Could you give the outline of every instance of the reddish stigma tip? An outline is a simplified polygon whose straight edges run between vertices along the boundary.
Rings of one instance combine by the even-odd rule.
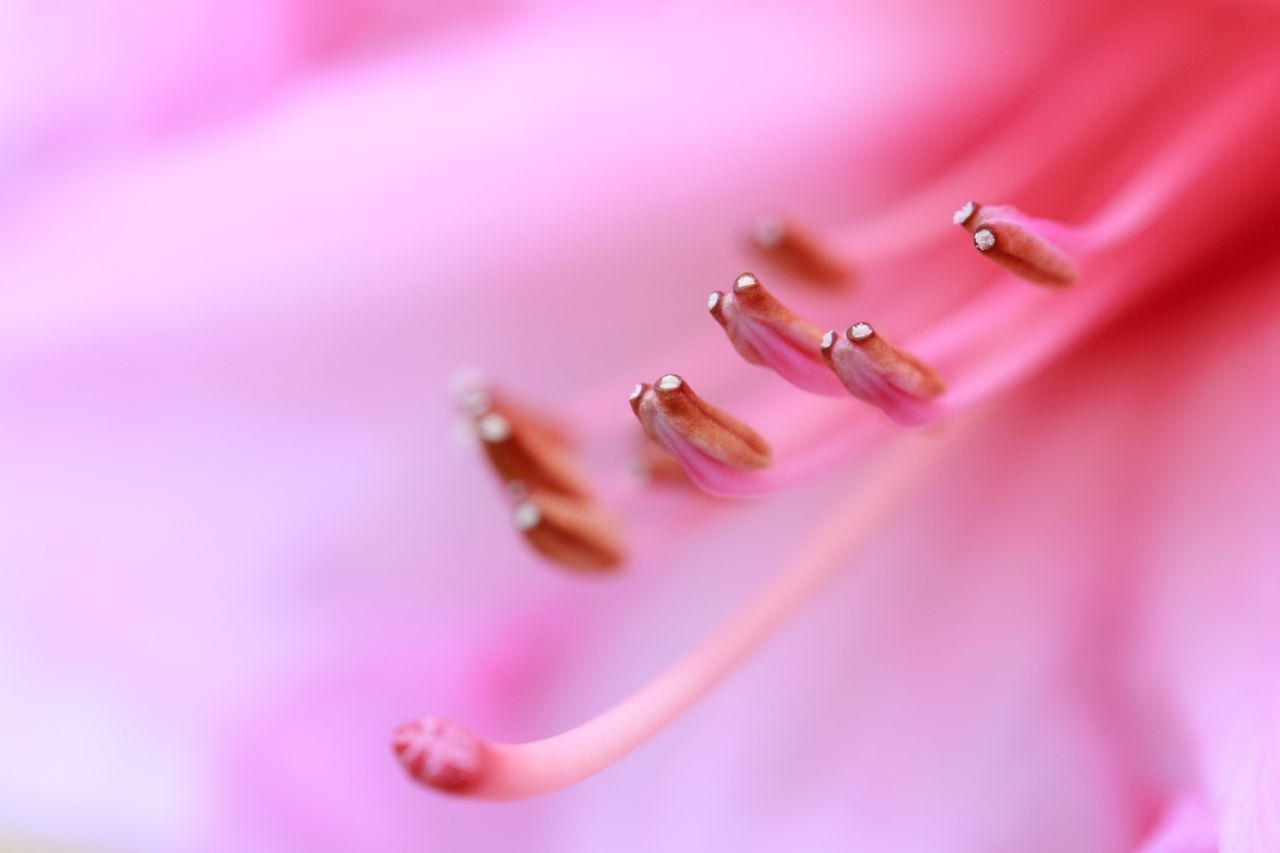
[[[435,717],[425,717],[402,725],[395,730],[392,741],[392,748],[402,765],[412,778],[425,785],[447,793],[464,793],[475,786],[480,779],[484,768],[484,744],[467,730],[447,720]]]

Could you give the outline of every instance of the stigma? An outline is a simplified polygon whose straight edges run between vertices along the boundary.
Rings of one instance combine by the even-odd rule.
[[[446,793],[459,794],[469,793],[481,777],[484,763],[484,744],[467,730],[449,721],[436,717],[426,717],[401,725],[393,734],[392,749],[406,772],[415,780],[427,786]]]

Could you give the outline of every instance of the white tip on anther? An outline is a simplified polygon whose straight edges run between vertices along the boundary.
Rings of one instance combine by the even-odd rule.
[[[540,523],[542,517],[541,512],[537,505],[530,501],[523,501],[515,506],[512,516],[513,522],[516,528],[521,531],[527,531],[532,529]]]
[[[869,324],[865,322],[859,322],[850,326],[847,333],[849,340],[857,342],[864,341],[872,337],[875,333],[873,327]]]
[[[476,432],[485,443],[495,444],[507,440],[511,434],[511,423],[504,417],[496,413],[490,412],[479,419],[476,423]]]

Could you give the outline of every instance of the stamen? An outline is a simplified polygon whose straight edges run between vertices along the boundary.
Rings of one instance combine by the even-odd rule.
[[[790,383],[806,391],[833,396],[843,396],[844,389],[826,368],[821,356],[821,332],[817,327],[778,301],[752,273],[744,273],[736,279],[731,294],[713,294],[712,314],[724,329],[731,343],[741,356],[750,363],[770,368]]]
[[[1008,205],[987,206],[969,202],[953,215],[953,221],[971,232],[976,249],[1024,279],[1055,287],[1065,287],[1075,282],[1080,276],[1078,265],[1060,244],[1083,243],[1074,235],[1077,229],[1049,220],[1035,219]]]
[[[875,532],[926,473],[945,444],[934,440],[923,447],[910,440],[881,464],[864,485],[835,506],[814,534],[804,537],[801,553],[711,637],[632,696],[584,724],[550,738],[523,744],[504,744],[482,741],[454,725],[430,718],[397,731],[396,751],[414,779],[446,791],[494,800],[531,798],[560,790],[584,780],[617,762],[660,732],[709,693],[806,604],[847,561],[847,556]],[[439,730],[462,732],[461,742],[475,747],[460,750],[461,760],[439,762],[444,766],[463,765],[462,781],[443,786],[438,780],[456,777],[416,770],[398,744],[404,740],[418,748],[413,757],[434,755]],[[433,732],[425,741],[414,728],[421,726]]]
[[[805,229],[774,215],[764,215],[758,218],[750,233],[749,244],[763,260],[780,272],[805,282],[830,287],[845,285],[852,279],[851,270],[836,255]]]
[[[534,493],[517,503],[512,512],[513,525],[540,554],[565,567],[583,570],[597,570],[613,568],[619,565],[625,556],[620,540],[618,526],[614,518],[590,502],[555,494]]]
[[[677,374],[667,374],[660,378],[652,389],[641,387],[640,396],[631,403],[645,433],[677,460],[692,478],[713,483],[726,472],[765,468],[771,461],[771,448],[754,430],[734,417],[706,403]]]
[[[894,421],[906,425],[925,423],[937,417],[935,399],[945,391],[945,384],[934,370],[909,354],[896,348],[875,331],[869,323],[860,322],[851,325],[842,337],[830,332],[830,346],[824,346],[822,351],[825,361],[849,393],[880,408]]]

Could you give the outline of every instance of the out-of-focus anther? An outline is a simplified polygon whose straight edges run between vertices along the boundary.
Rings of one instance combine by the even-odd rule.
[[[519,482],[529,491],[545,491],[585,498],[591,494],[586,477],[579,464],[565,431],[550,419],[515,404],[485,386],[473,384],[458,394],[459,406],[470,421],[481,448],[499,477],[508,484]]]
[[[779,272],[809,283],[830,287],[845,285],[853,279],[849,267],[805,228],[772,214],[759,216],[749,234],[749,243],[759,257]]]
[[[832,334],[830,344],[821,349],[826,362],[847,390],[856,397],[880,408],[893,420],[904,425],[914,425],[930,421],[936,416],[935,401],[945,390],[945,384],[935,371],[911,355],[895,347],[887,341],[868,323],[861,322],[851,325],[840,337]]]
[[[666,374],[642,394],[635,412],[645,432],[688,470],[692,467],[724,466],[739,470],[765,468],[771,463],[771,450],[767,442],[746,424],[702,400],[681,377],[675,374]]]
[[[778,301],[753,273],[747,272],[737,276],[730,292],[720,297],[712,313],[724,329],[735,350],[749,363],[770,368],[797,387],[815,393],[830,395],[843,395],[843,389],[823,363],[820,352],[822,336],[819,328]]]
[[[1060,223],[1030,217],[1010,205],[980,205],[970,202],[956,212],[953,220],[971,233],[976,249],[1019,276],[1030,281],[1055,287],[1067,287],[1079,278],[1079,266],[1060,242],[1072,240],[1072,229]]]
[[[402,766],[411,777],[422,784],[446,793],[465,794],[479,782],[483,774],[485,762],[485,744],[465,729],[450,721],[435,717],[426,717],[402,725],[393,733],[392,748]]]
[[[558,564],[571,568],[590,571],[615,568],[624,560],[617,519],[593,503],[555,494],[534,493],[517,503],[512,510],[513,525],[537,551]]]
[[[651,483],[678,485],[690,485],[689,477],[676,459],[663,448],[645,436],[636,454],[631,461],[631,470],[636,477]]]

